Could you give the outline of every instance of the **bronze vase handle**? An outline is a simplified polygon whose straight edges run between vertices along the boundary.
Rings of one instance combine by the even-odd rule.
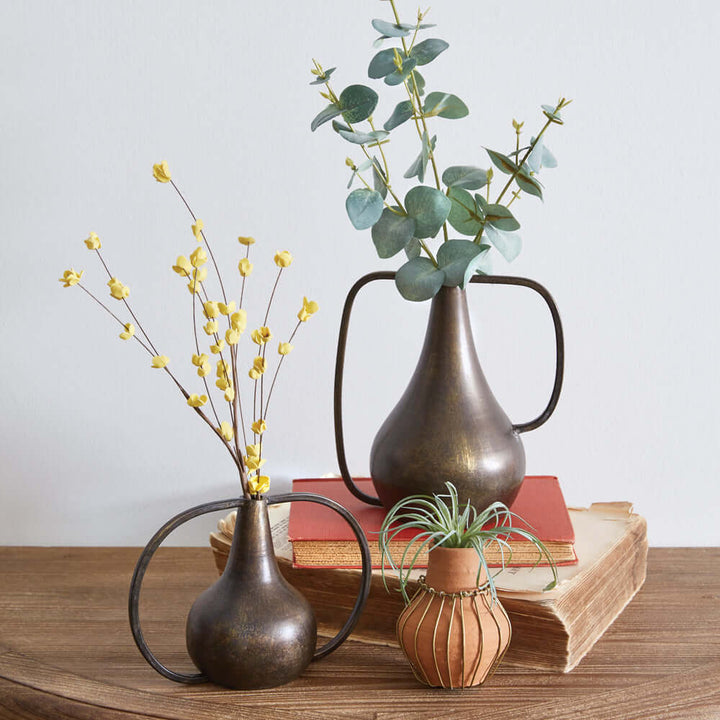
[[[380,499],[366,494],[355,485],[348,469],[344,441],[342,409],[342,393],[345,356],[349,324],[352,307],[357,294],[365,285],[377,280],[394,280],[397,273],[389,271],[381,271],[368,274],[362,277],[353,285],[348,294],[343,309],[339,334],[335,369],[334,392],[334,418],[336,449],[340,472],[346,486],[355,497],[368,504],[382,506]],[[557,307],[550,293],[540,283],[527,278],[508,276],[482,276],[476,275],[471,278],[471,283],[500,284],[527,287],[541,295],[550,310],[555,331],[556,363],[554,382],[549,402],[543,411],[534,419],[528,422],[512,425],[515,432],[522,433],[538,428],[548,420],[556,408],[562,387],[564,368],[564,339],[562,325]]]
[[[244,498],[234,498],[201,504],[178,514],[165,523],[153,536],[142,552],[135,567],[130,587],[128,608],[131,629],[135,643],[146,661],[160,674],[173,681],[189,684],[208,682],[208,678],[202,673],[190,674],[178,673],[166,667],[156,658],[147,645],[141,628],[139,616],[139,601],[142,582],[151,558],[170,533],[189,520],[208,513],[235,508],[242,502]],[[312,493],[288,493],[265,498],[268,505],[297,501],[313,502],[330,508],[342,516],[351,527],[361,549],[362,569],[360,589],[352,611],[347,621],[335,637],[315,651],[312,660],[316,660],[326,656],[339,647],[349,635],[357,623],[370,591],[372,573],[370,550],[365,536],[359,524],[352,514],[340,504],[326,497]]]

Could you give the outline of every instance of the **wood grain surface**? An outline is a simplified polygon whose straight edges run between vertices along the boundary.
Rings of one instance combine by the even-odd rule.
[[[0,719],[141,718],[189,720],[253,718],[359,718],[431,720],[437,718],[499,720],[513,719],[596,720],[720,720],[720,548],[650,549],[646,586],[573,673],[554,675],[503,664],[493,678],[481,688],[454,692],[420,687],[398,649],[348,642],[331,656],[311,665],[301,678],[282,688],[252,692],[233,692],[211,685],[179,686],[159,676],[146,664],[132,642],[127,617],[127,591],[138,548],[0,548]],[[194,598],[217,577],[210,549],[162,548],[149,568],[141,605],[141,617],[149,645],[162,662],[179,671],[195,671],[184,649],[184,618]]]

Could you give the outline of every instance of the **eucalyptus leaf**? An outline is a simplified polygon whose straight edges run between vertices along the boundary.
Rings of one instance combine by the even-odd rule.
[[[396,68],[393,72],[384,77],[384,83],[390,86],[395,86],[403,83],[413,70],[417,64],[415,59],[411,58],[407,58],[403,60],[402,67],[402,71],[400,71]]]
[[[335,67],[324,70],[323,74],[319,76],[308,84],[312,85],[316,85],[325,84],[336,69]]]
[[[403,101],[398,103],[389,119],[385,122],[383,127],[386,131],[390,131],[405,122],[413,116],[413,107],[411,101]]]
[[[423,76],[417,70],[417,69],[413,71],[413,77],[415,81],[415,85],[417,86],[418,94],[421,96],[425,93],[425,80]]]
[[[551,151],[545,145],[543,149],[542,160],[542,167],[551,169],[556,168],[558,164],[557,160]]]
[[[465,288],[477,269],[482,263],[483,257],[488,251],[489,245],[481,246],[470,240],[452,239],[440,245],[437,255],[438,267],[443,270],[445,274],[444,286]]]
[[[491,253],[485,251],[480,257],[479,261],[476,267],[476,274],[483,275],[488,275],[492,274],[492,260]],[[485,244],[480,244],[479,247],[483,250],[489,251],[491,249],[491,245]]]
[[[435,296],[442,286],[445,278],[445,273],[436,267],[429,258],[417,257],[410,260],[400,267],[396,274],[395,281],[398,290],[405,299],[418,302],[430,299]]]
[[[475,200],[467,191],[459,187],[451,187],[448,191],[448,196],[452,202],[452,206],[448,217],[448,221],[453,228],[460,234],[474,237],[479,232],[483,225],[483,218]]]
[[[438,92],[431,92],[426,98],[423,107],[423,111],[426,116],[437,116],[449,119],[458,119],[467,116],[469,112],[468,108],[462,100],[453,94]]]
[[[507,261],[511,262],[517,257],[521,250],[522,246],[522,242],[521,238],[517,233],[511,232],[504,232],[489,224],[485,226],[485,236]]]
[[[361,145],[373,143],[380,141],[390,134],[386,131],[373,131],[369,133],[363,133],[352,131],[338,130],[339,135],[351,143]]]
[[[405,196],[405,208],[409,216],[415,219],[416,225],[414,236],[419,239],[434,237],[440,229],[447,218],[452,205],[451,200],[437,189],[421,185],[411,189]]]
[[[388,191],[384,172],[375,158],[372,159],[373,174],[373,186],[375,190],[380,193],[383,199],[385,199]]]
[[[330,104],[317,115],[311,122],[311,131],[314,131],[323,124],[342,114],[343,110],[334,104]]]
[[[377,53],[372,59],[368,67],[368,76],[372,79],[380,79],[396,70],[394,59],[395,57],[395,48],[388,48]]]
[[[520,228],[520,224],[515,218],[510,210],[506,206],[499,204],[489,204],[485,212],[486,228],[488,223],[497,229],[511,232]]]
[[[553,168],[557,167],[557,161],[553,154],[544,144],[542,136],[536,143],[533,137],[530,143],[535,143],[533,149],[530,153],[527,159],[527,164],[534,173],[538,173],[543,168]]]
[[[371,233],[373,242],[380,258],[390,258],[405,248],[412,239],[415,226],[415,221],[403,213],[400,208],[394,206],[392,210],[385,207],[379,220],[373,225]]]
[[[361,85],[351,85],[344,89],[340,95],[339,99],[341,111],[344,120],[348,123],[354,123],[362,121],[368,118],[376,108],[378,100],[378,96],[376,92],[367,86]]]
[[[564,122],[554,106],[548,105],[541,105],[542,109],[545,116],[553,123],[562,125]]]
[[[538,197],[543,200],[542,187],[538,180],[531,175],[526,171],[521,170],[521,172],[516,175],[515,179],[519,187],[524,191],[531,195]]]
[[[381,19],[373,19],[371,22],[373,28],[381,34],[387,37],[406,37],[414,29],[414,25],[400,24],[394,24]]]
[[[484,187],[488,181],[487,171],[473,166],[453,166],[446,169],[442,176],[442,182],[448,187],[455,187],[473,190]]]
[[[435,148],[437,136],[434,136],[429,142],[427,132],[424,130],[422,138],[422,147],[420,153],[408,170],[404,174],[404,178],[411,178],[417,176],[420,182],[423,183],[430,155]]]
[[[382,196],[378,192],[364,188],[354,190],[349,194],[346,200],[346,211],[354,227],[359,230],[367,229],[373,226],[381,217],[383,210],[383,201]]]
[[[373,41],[372,46],[376,49],[378,48],[382,45],[384,41],[390,39],[389,37],[385,35],[381,35]]]
[[[507,156],[501,153],[486,148],[486,151],[494,165],[505,174],[509,174],[511,175],[519,171],[518,165]]]
[[[408,243],[405,248],[405,252],[408,259],[412,259],[420,256],[422,250],[420,242],[417,238],[412,238]]]
[[[332,123],[333,131],[334,129],[337,133],[341,130],[351,132],[351,128],[345,124],[337,120],[333,120]]]
[[[427,39],[414,46],[410,52],[411,57],[415,58],[419,66],[427,64],[433,60],[441,53],[450,46],[446,41],[439,39]]]

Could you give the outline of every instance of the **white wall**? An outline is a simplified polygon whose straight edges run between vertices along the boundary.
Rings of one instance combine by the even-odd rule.
[[[189,294],[169,268],[176,255],[193,249],[188,217],[169,187],[152,180],[151,164],[167,158],[236,287],[237,234],[256,236],[256,260],[288,247],[297,258],[280,293],[276,326],[284,332],[303,293],[320,301],[322,311],[305,327],[281,380],[266,446],[277,490],[291,478],[335,471],[331,391],[336,336],[344,294],[359,275],[400,264],[377,259],[368,233],[355,232],[344,215],[347,146],[326,127],[311,135],[308,124],[323,102],[308,85],[311,56],[337,67],[335,87],[363,81],[374,35],[368,19],[389,13],[387,3],[306,0],[302,3],[40,1],[2,0],[0,63],[3,93],[1,129],[0,362],[0,544],[142,544],[167,517],[191,504],[237,494],[237,481],[226,453],[139,349],[117,339],[117,330],[77,288],[62,290],[56,279],[65,267],[85,268],[87,284],[106,296],[104,273],[81,242],[91,230],[99,233],[114,272],[131,287],[133,304],[156,342],[190,382]],[[654,545],[720,545],[718,437],[717,208],[718,4],[709,0],[674,3],[458,0],[432,5],[433,35],[447,39],[452,47],[425,72],[429,87],[459,94],[472,109],[465,121],[436,121],[439,164],[486,163],[481,146],[507,149],[513,116],[537,128],[540,104],[571,96],[566,125],[547,136],[561,167],[546,174],[546,203],[524,198],[517,207],[526,248],[511,268],[497,260],[496,271],[532,277],[549,287],[561,309],[567,340],[566,380],[559,408],[549,424],[525,437],[529,472],[559,474],[569,503],[581,506],[597,500],[631,500],[647,520]],[[391,288],[376,288],[361,298],[351,336],[346,403],[351,467],[364,473],[373,432],[405,386],[421,343],[426,306],[403,303]],[[553,358],[550,323],[539,301],[522,291],[471,288],[480,357],[496,394],[514,421],[524,421],[541,408],[550,389]],[[392,145],[392,161],[398,179],[417,151],[410,133],[400,129]],[[205,544],[211,518],[178,535],[177,542]],[[256,314],[268,290],[269,275],[259,274],[253,286]],[[382,89],[378,118],[388,116],[399,94]],[[414,4],[399,0],[405,16],[412,17]]]

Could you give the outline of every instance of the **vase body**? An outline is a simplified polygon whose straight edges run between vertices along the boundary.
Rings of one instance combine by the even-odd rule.
[[[474,548],[434,548],[429,555],[427,574],[420,588],[398,619],[397,626],[398,641],[410,663],[418,680],[433,687],[460,688],[480,685],[491,676],[499,664],[510,643],[511,627],[507,614],[498,601],[493,601],[490,591],[478,589],[479,558]],[[485,578],[481,574],[479,582],[484,582]]]
[[[221,577],[197,598],[188,615],[186,634],[188,651],[195,664],[210,681],[235,689],[257,689],[277,686],[288,682],[300,675],[313,658],[316,642],[316,623],[312,608],[302,595],[286,582],[280,573],[274,555],[266,502],[262,500],[243,500],[238,508],[236,525],[227,565]]]
[[[376,435],[371,451],[370,464],[371,475],[380,500],[387,509],[407,495],[446,492],[445,481],[455,483],[461,502],[468,500],[480,511],[495,500],[510,504],[517,494],[525,473],[525,455],[520,436],[494,397],[483,374],[475,348],[465,292],[459,288],[443,287],[432,301],[428,325],[421,355],[407,389]]]

